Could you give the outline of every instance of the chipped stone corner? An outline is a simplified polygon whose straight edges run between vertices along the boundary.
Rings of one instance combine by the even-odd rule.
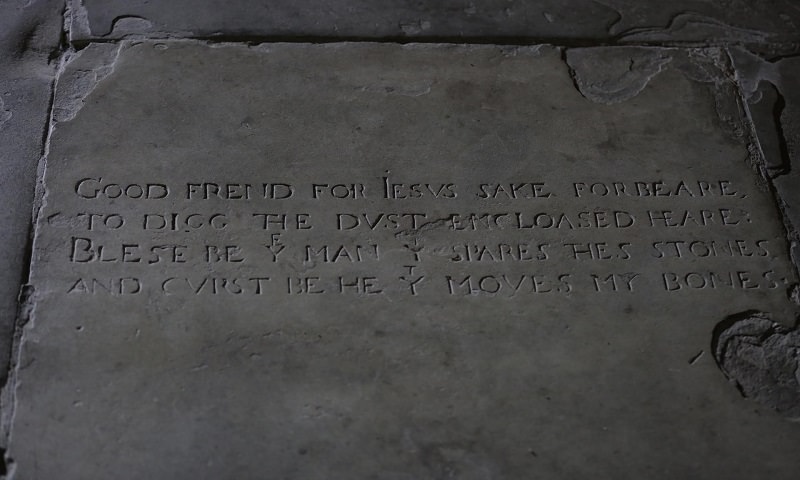
[[[565,50],[564,58],[577,89],[587,100],[606,105],[613,105],[632,99],[642,92],[657,75],[668,68],[673,68],[683,73],[690,80],[707,85],[713,90],[714,106],[721,125],[730,137],[739,141],[747,141],[748,131],[744,121],[744,112],[738,100],[738,93],[733,66],[725,50],[717,47],[697,48],[683,48],[636,46],[610,46],[604,47],[570,48]]]
[[[751,399],[792,420],[800,420],[800,331],[797,327],[789,328],[773,321],[767,313],[755,311],[747,311],[728,317],[715,328],[712,343],[712,350],[718,366],[729,380],[745,398]]]
[[[84,49],[66,57],[62,66],[59,71],[53,107],[53,122],[57,123],[69,121],[75,118],[83,106],[86,99],[102,80],[113,73],[117,61],[122,50],[128,45],[124,42],[118,43],[91,43]]]
[[[565,51],[565,59],[576,87],[584,97],[594,102],[609,105],[620,103],[635,97],[642,91],[653,78],[665,69],[667,64],[673,60],[668,50],[660,48],[640,47],[594,47],[569,49]]]
[[[714,107],[719,125],[731,140],[741,143],[747,146],[749,154],[748,159],[751,168],[755,171],[760,171],[760,157],[753,147],[755,143],[755,133],[747,120],[746,109],[742,101],[733,63],[727,50],[720,47],[706,47],[702,48],[691,48],[676,50],[678,68],[687,78],[695,82],[706,85],[713,92]],[[760,187],[766,189],[766,183],[762,181]]]

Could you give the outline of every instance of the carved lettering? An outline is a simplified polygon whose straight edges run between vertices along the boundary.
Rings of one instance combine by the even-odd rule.
[[[463,185],[450,181],[408,181],[390,177],[388,172],[369,181],[272,182],[200,180],[171,186],[163,182],[109,182],[100,174],[75,180],[74,193],[83,200],[92,200],[104,209],[50,215],[49,225],[79,229],[85,233],[67,237],[65,258],[79,270],[80,278],[66,288],[69,294],[135,295],[145,289],[133,270],[113,279],[102,278],[93,271],[103,265],[132,269],[156,265],[170,270],[151,290],[167,296],[206,297],[344,295],[362,298],[378,295],[418,297],[423,294],[492,299],[510,299],[533,294],[568,297],[574,292],[614,295],[660,286],[660,291],[675,294],[703,290],[774,290],[788,285],[794,274],[763,263],[783,252],[783,246],[767,236],[755,236],[746,227],[753,223],[742,187],[727,179],[636,180],[552,182],[544,179],[502,180]],[[161,211],[127,206],[123,213],[109,209],[119,200],[163,200],[177,190],[184,193]],[[395,270],[387,279],[363,269],[368,266]],[[257,204],[279,200],[289,208],[265,210]],[[325,202],[364,207],[331,211]],[[720,270],[718,260],[742,262],[741,266]],[[406,209],[383,208],[401,201],[415,207]],[[626,271],[633,263],[649,270],[640,272]],[[486,273],[478,270],[489,266],[500,269]],[[678,264],[691,265],[691,270],[679,270]],[[535,265],[535,273],[518,270]],[[439,205],[464,207],[461,211]]]

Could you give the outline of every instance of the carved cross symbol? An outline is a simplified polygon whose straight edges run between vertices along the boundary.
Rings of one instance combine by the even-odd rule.
[[[419,241],[416,237],[412,237],[412,240],[408,242],[403,244],[403,247],[407,249],[414,255],[415,261],[420,261],[419,254],[425,248],[419,242]]]
[[[416,288],[421,281],[425,279],[425,275],[420,275],[416,277],[412,277],[413,272],[416,267],[415,265],[407,265],[404,267],[408,268],[408,276],[404,275],[400,276],[399,279],[407,283],[411,291],[411,295],[417,295]]]

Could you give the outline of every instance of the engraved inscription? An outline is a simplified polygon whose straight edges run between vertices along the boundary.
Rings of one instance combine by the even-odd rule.
[[[624,295],[649,290],[678,295],[688,291],[772,290],[786,288],[793,282],[792,272],[764,263],[783,248],[776,239],[752,237],[747,188],[727,179],[694,179],[549,182],[545,179],[506,179],[469,185],[447,180],[409,180],[378,171],[374,177],[343,182],[304,182],[287,179],[255,183],[206,179],[178,184],[154,180],[127,182],[108,180],[101,174],[76,179],[74,192],[88,210],[58,213],[62,223],[73,227],[64,244],[64,261],[74,265],[76,276],[63,287],[68,294],[120,297],[148,293],[170,296],[271,296],[326,295],[412,297],[423,295],[503,299],[534,295],[572,297],[583,294]],[[121,268],[113,278],[100,277],[97,267],[111,263]],[[145,275],[147,268],[163,271],[163,278]],[[679,198],[683,209],[673,204]]]

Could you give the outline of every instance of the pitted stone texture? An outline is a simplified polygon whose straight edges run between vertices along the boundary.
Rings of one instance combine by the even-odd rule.
[[[48,111],[55,68],[49,62],[58,50],[62,23],[63,2],[50,0],[0,1],[0,170],[0,205],[4,205],[0,213],[0,316],[0,371],[4,380],[8,367],[8,357],[11,345],[11,337],[17,312],[17,299],[21,284],[25,279],[27,269],[26,252],[29,242],[37,165],[42,153],[44,135],[49,115]]]
[[[90,48],[64,71],[64,94],[72,97],[78,69],[104,72],[81,93],[82,107],[56,123],[45,178],[46,193],[34,244],[32,312],[21,345],[10,450],[18,479],[372,478],[386,480],[429,478],[703,478],[795,480],[799,465],[800,430],[776,414],[742,400],[719,371],[709,350],[711,332],[719,320],[748,309],[771,312],[776,320],[791,324],[797,309],[785,292],[795,281],[778,210],[750,161],[749,139],[719,112],[729,84],[705,66],[714,51],[691,58],[698,70],[665,67],[625,100],[606,105],[580,94],[559,49],[547,47],[357,44],[243,46],[166,42],[124,43],[113,58],[104,48]],[[575,195],[572,182],[693,182],[716,179],[730,182],[705,196]],[[453,214],[504,212],[585,212],[596,227],[512,228],[514,215],[472,230]],[[737,225],[649,227],[645,211],[730,209]],[[653,242],[695,240],[742,243],[739,254],[669,256]],[[542,182],[553,195],[487,198],[482,184]],[[365,184],[364,198],[314,197],[313,184]],[[568,242],[607,242],[614,256],[572,258]],[[505,260],[466,259],[465,244],[507,245]],[[731,286],[698,289],[694,272],[730,272]],[[293,216],[285,230],[256,216],[282,213],[310,215],[310,231]],[[379,262],[369,253],[336,255],[337,245],[371,245],[382,245]],[[631,227],[609,227],[608,211],[629,211],[639,220]],[[225,215],[228,227],[216,226],[181,219],[192,213]],[[88,231],[89,215],[125,214],[125,226],[101,222]],[[425,221],[380,217],[381,211],[425,214]],[[261,189],[262,184],[295,186],[295,196],[281,199],[289,189]],[[186,264],[168,253],[184,243]],[[425,276],[416,296],[408,286],[417,275]],[[243,201],[243,184],[255,184],[254,197]],[[99,188],[103,185],[144,185],[146,189]],[[206,191],[203,182],[234,185]],[[306,252],[329,243],[328,254]],[[617,246],[630,242],[630,258]]]
[[[79,41],[94,38],[121,38],[127,35],[168,36],[258,36],[366,38],[522,38],[550,42],[573,40],[649,42],[752,43],[797,41],[800,24],[800,8],[792,0],[775,0],[756,2],[741,0],[686,0],[674,2],[618,0],[583,1],[466,0],[426,1],[394,0],[306,0],[293,2],[244,0],[227,2],[224,9],[213,1],[74,0],[73,13],[79,24],[75,26],[73,40]]]
[[[623,102],[639,94],[653,77],[660,73],[672,59],[664,49],[635,47],[568,49],[566,56],[566,61],[572,70],[576,85],[584,96],[593,101],[606,104],[613,104]]]
[[[714,347],[715,358],[725,374],[734,383],[744,396],[766,405],[789,417],[800,420],[800,332],[796,329],[788,329],[771,321],[767,316],[757,312],[750,312],[733,317],[720,325],[715,336]]]

